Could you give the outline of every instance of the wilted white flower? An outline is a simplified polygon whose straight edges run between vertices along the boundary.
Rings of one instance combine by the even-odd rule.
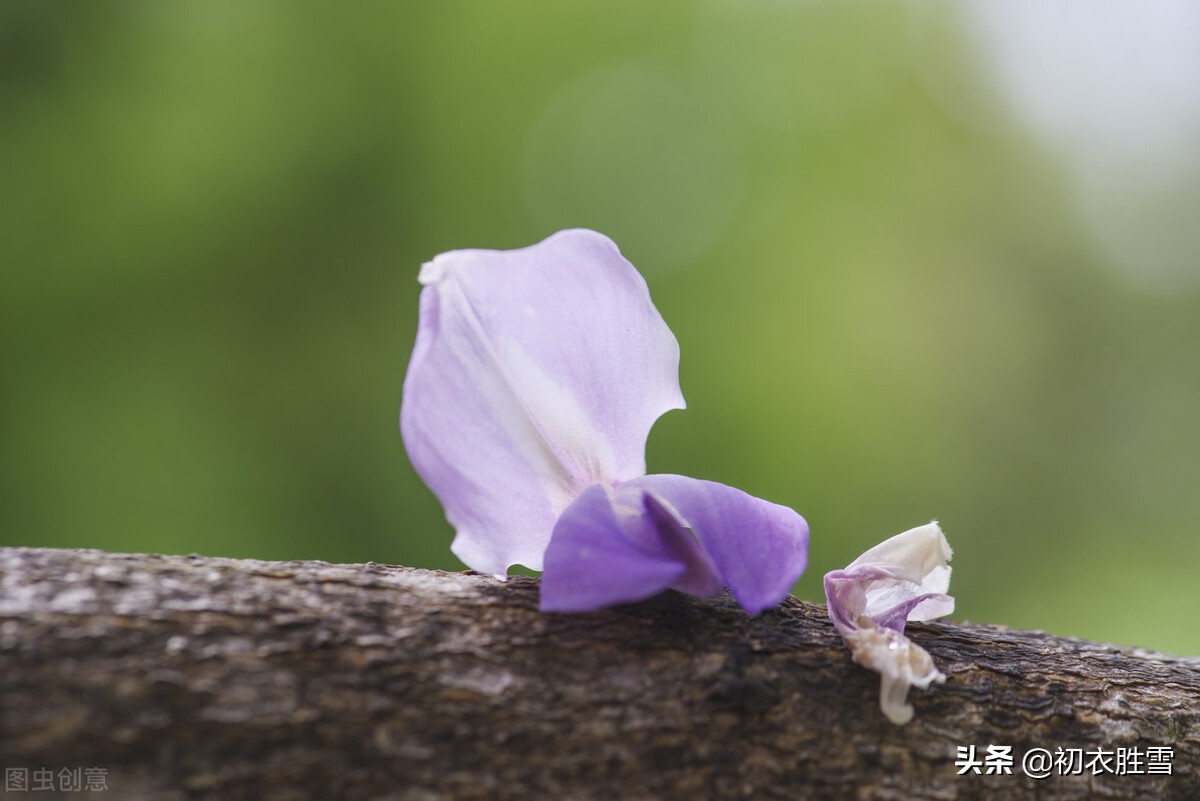
[[[892,723],[905,724],[913,718],[913,708],[905,701],[911,685],[925,689],[932,683],[946,680],[927,652],[904,636],[905,622],[930,620],[952,613],[955,600],[947,594],[951,570],[947,563],[951,556],[951,549],[938,524],[932,522],[892,537],[867,551],[844,569],[827,572],[824,579],[830,617],[851,652],[855,662],[881,674],[881,709]]]

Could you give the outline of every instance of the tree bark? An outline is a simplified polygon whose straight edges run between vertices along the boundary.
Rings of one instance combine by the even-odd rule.
[[[670,592],[646,602],[586,615],[547,615],[537,612],[538,581],[384,566],[114,554],[97,551],[0,548],[0,767],[22,770],[98,767],[104,770],[109,797],[124,799],[622,799],[1147,799],[1200,799],[1200,660],[990,626],[948,623],[909,626],[911,638],[930,652],[948,680],[926,692],[913,691],[916,719],[904,727],[889,724],[878,709],[878,676],[854,665],[821,606],[793,600],[751,619],[729,599],[703,600]],[[1023,755],[1033,748],[1105,750],[1110,768],[1036,780],[1022,772]],[[981,762],[989,745],[1013,747],[1012,773],[958,775],[958,748],[975,746]],[[1161,747],[1153,766],[1173,773],[1147,773],[1146,749]],[[33,797],[79,797],[62,787]]]

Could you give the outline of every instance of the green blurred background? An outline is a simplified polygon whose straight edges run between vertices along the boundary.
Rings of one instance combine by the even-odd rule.
[[[650,435],[649,469],[720,480],[801,511],[813,528],[810,567],[796,593],[821,602],[820,577],[886,536],[938,517],[955,548],[956,617],[1199,654],[1200,292],[1196,154],[1156,146],[1158,184],[1146,178],[1137,146],[1083,163],[1050,125],[1030,121],[995,56],[996,41],[1024,42],[976,4],[871,2],[388,2],[352,4],[212,2],[39,3],[8,0],[0,6],[0,539],[4,544],[458,567],[439,505],[410,468],[396,426],[402,379],[415,334],[419,265],[455,247],[524,247],[563,227],[587,226],[609,234],[646,276],[657,304],[680,341],[687,410],[666,415]],[[1107,125],[1085,127],[1101,143]]]

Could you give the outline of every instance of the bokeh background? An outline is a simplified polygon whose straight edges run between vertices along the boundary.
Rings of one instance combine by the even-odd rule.
[[[588,226],[610,235],[647,277],[653,297],[682,344],[682,382],[690,409],[663,417],[649,439],[649,468],[720,480],[801,511],[813,527],[810,569],[796,593],[821,602],[820,577],[886,536],[938,517],[955,547],[956,617],[1200,654],[1200,356],[1200,5],[1178,2],[913,2],[786,0],[296,3],[196,2],[48,3],[5,0],[0,10],[0,539],[6,544],[292,559],[385,562],[458,569],[441,509],[408,464],[396,426],[403,374],[414,338],[420,263],[449,248],[526,246],[563,227]]]

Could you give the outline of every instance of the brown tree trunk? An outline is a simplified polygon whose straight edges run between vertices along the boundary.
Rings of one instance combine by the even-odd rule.
[[[56,790],[29,794],[29,798],[79,798],[58,774],[64,769],[97,768],[111,799],[620,799],[1091,799],[1200,799],[1200,658],[1183,658],[997,627],[952,623],[912,625],[909,634],[931,653],[949,680],[913,697],[917,718],[904,728],[887,723],[878,709],[878,677],[853,664],[821,607],[794,600],[751,620],[727,598],[709,602],[669,592],[650,601],[583,616],[539,614],[536,581],[383,566],[114,554],[92,551],[11,548],[0,550],[0,762],[8,780],[52,770]],[[1104,750],[1110,756],[1080,774],[1032,779],[1021,770],[1025,753],[1034,748]],[[982,762],[989,746],[1012,746],[1012,773],[958,775],[958,748],[974,746]]]

